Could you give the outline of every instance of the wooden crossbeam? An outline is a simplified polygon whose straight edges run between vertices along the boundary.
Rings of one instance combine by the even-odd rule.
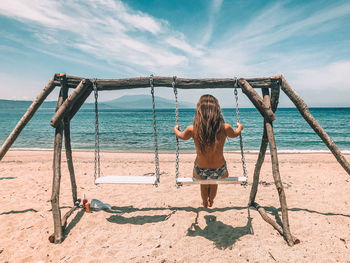
[[[176,87],[179,89],[206,89],[229,88],[233,88],[237,80],[233,78],[204,78],[202,79],[176,78]],[[150,87],[150,81],[149,77],[141,77],[137,78],[111,79],[96,79],[97,86],[99,91],[106,90],[118,90],[125,89],[146,88]],[[279,77],[271,77],[267,78],[246,78],[246,81],[254,88],[268,88],[277,87],[280,81]],[[153,76],[153,83],[154,87],[172,87],[173,77],[161,77]],[[67,81],[69,88],[76,88],[77,86],[83,78],[74,76],[67,76]]]

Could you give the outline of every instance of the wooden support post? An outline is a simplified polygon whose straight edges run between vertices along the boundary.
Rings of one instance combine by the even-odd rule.
[[[271,225],[283,236],[283,230],[281,226],[274,220],[268,216],[264,208],[259,205],[258,203],[254,202],[253,201],[252,205],[255,209],[256,208],[259,213],[265,221]]]
[[[313,116],[310,112],[307,105],[289,84],[282,75],[281,77],[282,81],[282,89],[295,105],[298,110],[303,117],[311,127],[322,140],[333,154],[336,159],[348,174],[350,175],[350,165],[334,142]]]
[[[78,99],[71,109],[67,114],[68,118],[71,120],[79,110],[83,104],[89,96],[93,90],[93,88],[92,87],[88,87],[84,94]]]
[[[266,151],[268,143],[267,134],[265,125],[265,121],[264,119],[264,123],[263,134],[260,149],[257,161],[255,167],[254,172],[253,181],[250,194],[249,205],[250,207],[255,201],[255,200],[258,188],[260,173],[262,165],[264,161]],[[271,89],[271,108],[274,113],[276,112],[279,100],[280,87],[276,87]],[[264,97],[266,93],[268,96],[268,91],[265,89],[263,89],[263,93],[264,103],[268,105],[268,97]]]
[[[238,82],[241,88],[243,93],[247,95],[247,97],[251,100],[254,105],[265,119],[268,121],[273,122],[271,121],[275,120],[275,116],[270,106],[266,105],[263,101],[263,100],[258,94],[252,87],[245,79],[239,79]]]
[[[71,181],[71,187],[73,200],[73,204],[75,204],[77,200],[77,189],[75,175],[73,162],[72,157],[71,141],[70,136],[70,120],[69,116],[65,116],[64,119],[64,131],[65,147],[67,163]],[[63,93],[63,101],[67,100],[68,94],[68,88],[66,80],[66,75],[62,75],[61,78],[61,85]]]
[[[51,200],[52,210],[54,222],[54,243],[61,243],[63,240],[63,232],[61,220],[61,213],[59,205],[60,184],[61,176],[61,158],[62,142],[63,124],[64,126],[62,119],[58,124],[57,128],[55,130],[54,150],[53,163],[53,176],[52,191]],[[63,101],[63,87],[61,90],[57,105],[57,109],[61,108]]]
[[[0,160],[1,160],[15,141],[23,129],[30,120],[40,106],[47,97],[54,89],[58,83],[54,81],[56,76],[55,74],[50,80],[45,87],[41,92],[36,98],[23,116],[17,124],[16,126],[3,144],[0,150]]]
[[[66,114],[73,106],[78,99],[83,95],[85,91],[91,83],[89,80],[83,79],[79,84],[77,87],[70,95],[59,108],[55,114],[52,118],[50,122],[50,125],[56,128],[59,124],[60,122]]]
[[[271,88],[271,108],[274,113],[276,112],[278,106],[280,93],[280,87],[275,87]],[[264,89],[261,91],[265,92]],[[264,92],[263,95],[264,97]]]
[[[254,202],[250,205],[257,209],[257,210],[263,219],[272,226],[283,236],[283,231],[282,227],[266,213],[265,209],[258,204],[259,203]],[[292,235],[293,243],[295,244],[299,244],[300,242],[300,240]]]
[[[80,200],[81,199],[77,200],[72,208],[63,216],[62,223],[62,230],[64,231],[66,229],[67,223],[68,218],[71,216],[74,211],[80,207]]]
[[[288,213],[288,209],[284,190],[280,175],[276,144],[275,143],[275,139],[274,135],[272,122],[267,122],[266,120],[265,124],[267,136],[269,142],[270,152],[272,164],[272,169],[274,181],[278,192],[281,207],[282,215],[283,231],[283,235],[287,242],[289,246],[293,246],[294,242],[290,231],[289,224]],[[265,101],[268,101],[268,105],[270,105],[270,101],[267,89],[262,91],[266,94],[264,97]]]
[[[71,143],[70,134],[70,121],[66,116],[64,119],[64,132],[65,146],[66,156],[69,173],[70,173],[71,185],[72,194],[73,202],[74,204],[77,200],[77,189],[75,175],[73,162],[72,155]]]
[[[264,129],[261,144],[259,153],[257,161],[255,166],[253,178],[253,181],[250,194],[249,203],[248,205],[251,206],[255,201],[256,196],[258,188],[260,173],[262,165],[264,161],[266,151],[268,143],[267,134],[265,126],[265,120],[264,123]]]

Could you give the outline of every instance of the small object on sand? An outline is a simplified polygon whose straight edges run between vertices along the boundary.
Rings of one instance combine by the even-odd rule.
[[[85,204],[85,209],[86,213],[91,213],[90,206],[90,204],[88,203]]]
[[[51,235],[50,235],[48,239],[50,242],[50,243],[54,243],[55,237],[54,239],[54,234],[53,234]]]
[[[276,261],[276,260],[272,254],[273,253],[269,252],[270,255],[273,260]]]
[[[104,203],[96,199],[92,199],[91,202],[90,207],[91,209],[96,211],[103,210],[107,210],[107,211],[112,209],[111,205]]]
[[[88,201],[85,197],[85,193],[84,195],[83,202],[82,201],[84,208],[85,206],[86,205]]]

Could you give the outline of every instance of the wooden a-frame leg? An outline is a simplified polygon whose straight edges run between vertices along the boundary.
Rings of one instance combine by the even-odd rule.
[[[265,125],[270,151],[272,165],[272,169],[274,181],[278,192],[281,208],[282,213],[283,235],[286,240],[289,246],[294,246],[294,242],[290,231],[288,213],[288,209],[284,190],[280,175],[276,144],[274,135],[272,122],[266,120]],[[270,105],[270,98],[268,89],[263,89],[264,98],[264,102]]]
[[[277,152],[273,130],[272,121],[270,117],[270,119],[266,118],[267,114],[261,111],[270,110],[275,112],[277,108],[279,91],[275,89],[273,92],[274,96],[273,100],[274,104],[272,109],[268,88],[263,88],[263,106],[260,110],[261,113],[265,119],[264,124],[264,133],[266,130],[266,135],[268,142],[270,146],[270,151],[272,163],[272,167],[273,175],[275,183],[279,196],[281,206],[282,214],[282,228],[273,220],[269,217],[263,208],[254,201],[257,190],[261,165],[263,161],[264,154],[262,153],[266,151],[266,148],[264,149],[267,145],[264,141],[264,136],[263,134],[262,147],[263,147],[259,157],[255,173],[254,180],[250,197],[250,205],[256,208],[264,220],[273,226],[277,231],[283,235],[288,244],[288,245],[292,246],[300,242],[299,240],[291,235],[289,226],[288,211],[285,194],[284,191],[279,172],[278,160],[277,156]],[[254,105],[258,104],[256,99],[262,100],[256,93],[254,96],[247,96],[252,101]],[[245,85],[246,87],[242,87],[243,90],[245,88],[249,85]]]
[[[281,88],[294,104],[302,116],[310,126],[315,132],[322,140],[332,153],[336,159],[346,172],[350,175],[350,164],[333,141],[322,127],[313,116],[310,112],[307,105],[289,84],[282,75],[281,77],[282,83]]]
[[[64,122],[64,131],[65,149],[68,168],[70,174],[71,186],[73,201],[73,205],[76,205],[77,199],[77,189],[75,175],[73,162],[72,157],[71,141],[70,136],[70,119],[68,115],[67,115],[63,118]],[[68,94],[68,87],[66,77],[66,75],[63,75],[60,82],[61,82],[62,90],[63,101],[67,100]]]
[[[249,206],[253,206],[256,196],[258,188],[260,173],[262,165],[264,161],[265,156],[268,143],[267,134],[265,125],[265,121],[264,119],[263,130],[263,134],[259,153],[257,161],[255,166],[252,186],[250,194],[249,202]],[[280,88],[278,87],[273,87],[275,88],[271,88],[271,103],[269,101],[269,97],[265,98],[264,94],[270,95],[269,94],[267,89],[263,89],[263,100],[264,104],[271,104],[272,113],[276,112],[279,100]]]
[[[69,120],[65,118],[64,123],[64,130],[65,148],[66,156],[68,168],[70,174],[71,186],[73,201],[73,205],[75,205],[78,199],[77,196],[77,189],[75,175],[73,162],[72,157],[71,143],[70,136],[70,122]]]
[[[52,209],[54,224],[54,243],[61,243],[63,240],[63,234],[61,217],[61,213],[59,205],[60,184],[61,176],[61,158],[62,142],[63,126],[63,122],[61,121],[55,130],[54,150],[53,163],[53,175],[52,192],[51,201]],[[63,101],[63,87],[61,90],[57,105],[57,109],[62,105]]]
[[[266,122],[265,126],[266,128],[268,140],[269,142],[271,159],[272,163],[272,169],[274,181],[278,192],[281,208],[282,212],[283,234],[287,242],[290,246],[294,245],[289,226],[288,211],[287,205],[286,198],[282,182],[280,176],[276,145],[274,136],[272,123],[268,122]]]
[[[252,206],[255,201],[256,196],[258,188],[260,173],[262,165],[264,161],[266,151],[268,143],[267,134],[265,126],[265,120],[264,122],[264,130],[262,138],[262,140],[258,157],[255,167],[254,172],[253,181],[250,194],[249,203],[250,204],[247,205]]]
[[[50,93],[53,91],[57,84],[55,80],[56,76],[55,74],[50,80],[45,87],[33,102],[17,124],[0,149],[0,160],[1,160],[15,141],[23,129],[26,125],[31,119],[37,110]]]

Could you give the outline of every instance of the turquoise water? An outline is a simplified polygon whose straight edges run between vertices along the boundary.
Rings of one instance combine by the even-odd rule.
[[[154,147],[152,110],[101,110],[99,114],[100,126],[100,139],[101,149],[115,151],[153,151]],[[328,151],[328,149],[301,116],[297,110],[292,108],[280,108],[276,113],[276,119],[274,126],[277,147],[279,151],[289,152]],[[17,139],[12,148],[53,149],[54,129],[49,124],[50,120],[54,113],[54,109],[39,109]],[[311,108],[311,112],[343,152],[350,152],[350,108]],[[73,149],[94,149],[94,111],[86,109],[81,111],[72,119],[71,127],[72,145]],[[240,110],[240,118],[245,128],[243,132],[244,147],[246,151],[258,151],[260,146],[263,123],[263,119],[255,108],[251,109],[245,108]],[[175,151],[175,138],[172,131],[175,124],[174,110],[162,110],[156,111],[157,119],[159,151]],[[0,144],[4,142],[26,110],[27,109],[0,109]],[[180,109],[179,113],[180,119],[180,126],[183,128],[192,123],[195,109]],[[223,109],[223,114],[226,122],[236,124],[235,109]],[[239,151],[239,139],[230,139],[225,145],[225,151]],[[194,151],[193,141],[180,141],[180,150],[185,151]]]

